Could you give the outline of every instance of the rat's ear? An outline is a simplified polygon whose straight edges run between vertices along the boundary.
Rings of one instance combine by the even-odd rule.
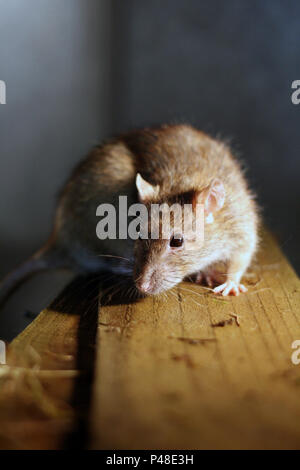
[[[221,180],[216,177],[210,184],[210,185],[206,188],[199,194],[197,202],[201,204],[204,204],[204,208],[205,214],[209,214],[219,210],[223,207],[225,200],[225,189],[223,184]]]
[[[139,173],[137,173],[136,178],[136,186],[138,191],[139,197],[142,202],[153,199],[154,198],[158,195],[159,190],[159,186],[154,186],[149,183],[145,180],[142,177]]]

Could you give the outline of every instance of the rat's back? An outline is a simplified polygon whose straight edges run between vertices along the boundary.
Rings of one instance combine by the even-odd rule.
[[[159,185],[161,189],[161,194],[175,194],[197,188],[205,187],[213,177],[222,177],[234,185],[240,184],[245,188],[245,183],[239,166],[233,158],[229,149],[225,144],[188,125],[165,125],[157,128],[148,128],[130,133],[121,137],[122,141],[135,157],[136,171],[142,174],[145,179],[154,185]]]

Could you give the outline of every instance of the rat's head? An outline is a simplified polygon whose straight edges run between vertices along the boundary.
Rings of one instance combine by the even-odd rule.
[[[138,174],[136,179],[136,183],[140,201],[147,207],[147,217],[146,226],[141,227],[140,237],[135,243],[135,262],[134,277],[137,288],[144,294],[157,294],[171,288],[180,282],[187,276],[196,272],[201,264],[201,257],[203,257],[204,231],[205,220],[210,224],[214,223],[214,213],[223,207],[225,197],[225,193],[222,181],[215,179],[201,191],[193,190],[169,197],[160,196],[160,187],[151,185]]]

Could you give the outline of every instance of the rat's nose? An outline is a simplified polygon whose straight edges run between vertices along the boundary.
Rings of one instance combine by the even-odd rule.
[[[152,286],[151,287],[151,282],[150,280],[146,280],[141,282],[140,282],[138,286],[138,287],[142,292],[147,293],[151,292]]]
[[[156,285],[156,274],[154,270],[152,269],[148,269],[137,279],[136,284],[137,288],[143,293],[147,294],[151,294],[154,292]]]

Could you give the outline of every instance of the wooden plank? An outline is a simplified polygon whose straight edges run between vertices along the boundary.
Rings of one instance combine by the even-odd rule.
[[[237,298],[222,298],[214,296],[208,289],[185,282],[165,295],[134,301],[122,280],[83,278],[75,280],[51,306],[9,345],[8,365],[0,367],[0,448],[52,448],[155,449],[265,448],[300,448],[300,367],[291,363],[291,343],[300,337],[300,281],[270,234],[265,233],[257,260],[247,275],[248,293]],[[101,306],[98,310],[97,299],[101,282]]]
[[[219,299],[203,288],[185,282],[166,296],[150,298],[131,305],[108,306],[100,309],[96,374],[91,415],[92,440],[90,448],[119,449],[139,449],[282,448],[300,448],[300,367],[291,363],[291,342],[300,338],[300,282],[271,235],[265,234],[258,258],[247,277],[249,292],[236,298]],[[212,327],[225,320],[232,320],[231,324],[221,327]]]
[[[51,306],[40,314],[8,347],[7,366],[0,366],[0,449],[47,449],[68,448],[70,444],[76,446],[78,438],[83,445],[82,422],[86,416],[89,403],[90,384],[92,380],[94,348],[98,311],[98,298],[99,281],[88,278],[79,278],[68,286]]]

